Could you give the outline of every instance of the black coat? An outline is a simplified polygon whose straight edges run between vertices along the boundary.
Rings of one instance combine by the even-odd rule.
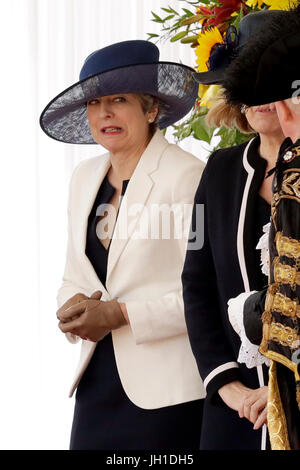
[[[248,143],[215,152],[209,159],[195,197],[195,204],[204,204],[204,244],[202,249],[187,251],[182,278],[186,320],[191,344],[207,393],[201,442],[201,449],[260,449],[267,431],[253,431],[253,425],[245,419],[239,418],[238,413],[232,410],[223,403],[217,392],[221,386],[238,379],[247,386],[254,389],[267,383],[267,369],[260,367],[251,370],[236,362],[240,346],[240,339],[231,326],[227,312],[227,301],[244,291],[259,290],[264,287],[260,267],[255,248],[258,240],[255,240],[255,206],[259,189],[265,176],[266,161],[258,155],[259,137]],[[194,206],[192,229],[196,230],[196,211]],[[269,221],[270,215],[268,211],[264,224]]]

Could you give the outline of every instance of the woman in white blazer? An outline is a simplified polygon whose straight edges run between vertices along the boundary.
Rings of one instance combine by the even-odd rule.
[[[81,357],[70,395],[77,389],[70,449],[195,449],[199,448],[204,390],[189,343],[184,316],[181,279],[194,196],[203,168],[200,160],[169,143],[158,129],[167,127],[185,115],[191,108],[197,95],[192,69],[179,64],[159,62],[159,52],[156,46],[146,41],[126,41],[96,51],[87,58],[82,68],[79,81],[52,100],[42,113],[40,122],[44,131],[51,137],[64,142],[79,143],[99,143],[108,150],[108,154],[82,161],[75,169],[71,178],[68,210],[69,220],[69,233],[66,265],[62,285],[58,294],[58,325],[72,343],[82,339]]]

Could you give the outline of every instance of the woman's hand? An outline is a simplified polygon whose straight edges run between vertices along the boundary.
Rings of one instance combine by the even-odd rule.
[[[58,319],[58,320],[62,321],[61,316],[65,310],[66,310],[70,307],[89,298],[89,297],[85,295],[82,293],[77,293],[69,299],[57,310],[56,315]]]
[[[120,307],[119,303],[115,300],[104,302],[100,300],[101,294],[96,292],[91,297],[69,307],[60,314],[60,320],[59,327],[63,333],[69,332],[82,338],[95,342],[99,341],[111,331],[111,330],[119,328],[127,323]],[[100,295],[100,297],[95,298]]]
[[[267,405],[268,387],[264,386],[258,389],[253,390],[245,386],[239,381],[235,381],[230,383],[229,383],[219,389],[218,393],[226,405],[239,413],[240,418],[244,417],[254,424],[254,430],[258,429],[267,422]]]
[[[234,410],[239,412],[243,405],[247,394],[252,390],[245,386],[239,381],[233,381],[221,387],[218,392],[225,404]]]
[[[264,386],[254,390],[250,390],[244,397],[244,401],[239,408],[239,416],[247,418],[250,422],[254,424],[254,429],[256,430],[260,428],[264,424],[267,422],[267,408],[268,390],[268,386]]]

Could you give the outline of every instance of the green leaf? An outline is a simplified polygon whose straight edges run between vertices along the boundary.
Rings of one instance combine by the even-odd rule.
[[[199,140],[202,140],[208,143],[210,143],[211,138],[208,132],[207,131],[207,127],[205,124],[203,117],[201,116],[193,121],[192,125],[192,129],[194,133],[194,137]]]
[[[195,35],[187,37],[186,37],[181,40],[181,43],[185,44],[186,43],[196,43],[198,38],[198,36],[193,36]]]
[[[171,12],[178,16],[180,14],[178,12],[173,9],[170,5],[168,5]]]
[[[228,129],[222,126],[216,134],[216,136],[220,136],[222,138],[221,139],[217,147],[218,148],[225,148],[240,144],[249,141],[253,136],[248,134],[244,134],[242,133],[237,129]]]
[[[145,33],[149,36],[147,40],[150,40],[155,37],[159,37],[159,35],[158,34],[150,33]]]
[[[190,17],[194,16],[194,12],[193,14],[190,10],[183,8],[183,10],[186,14],[189,18]]]
[[[190,136],[192,132],[192,130],[191,125],[187,125],[185,126],[181,125],[179,126],[172,126],[176,129],[178,129],[173,134],[178,140],[182,140]]]
[[[194,15],[190,17],[187,19],[183,19],[182,23],[181,21],[182,26],[193,24],[198,22],[202,19],[204,15],[200,14],[198,15]]]
[[[187,35],[187,31],[182,31],[184,32],[181,32],[171,38],[170,41],[173,42],[177,41],[181,39]]]
[[[164,22],[158,15],[153,12],[151,12],[154,18],[155,19],[150,20],[152,21],[162,23]]]
[[[235,19],[232,24],[232,25],[236,27],[237,31],[239,31],[239,24],[244,15],[242,5],[238,14],[235,18]]]
[[[176,15],[172,14],[170,15],[165,18],[164,17],[164,21],[167,21],[173,18],[174,18],[174,16]]]

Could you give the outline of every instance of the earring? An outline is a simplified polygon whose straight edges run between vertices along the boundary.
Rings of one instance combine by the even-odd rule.
[[[149,123],[153,123],[154,119],[153,118],[149,118],[148,121]]]
[[[248,108],[247,106],[243,104],[240,108],[240,110],[241,114],[245,114]]]

